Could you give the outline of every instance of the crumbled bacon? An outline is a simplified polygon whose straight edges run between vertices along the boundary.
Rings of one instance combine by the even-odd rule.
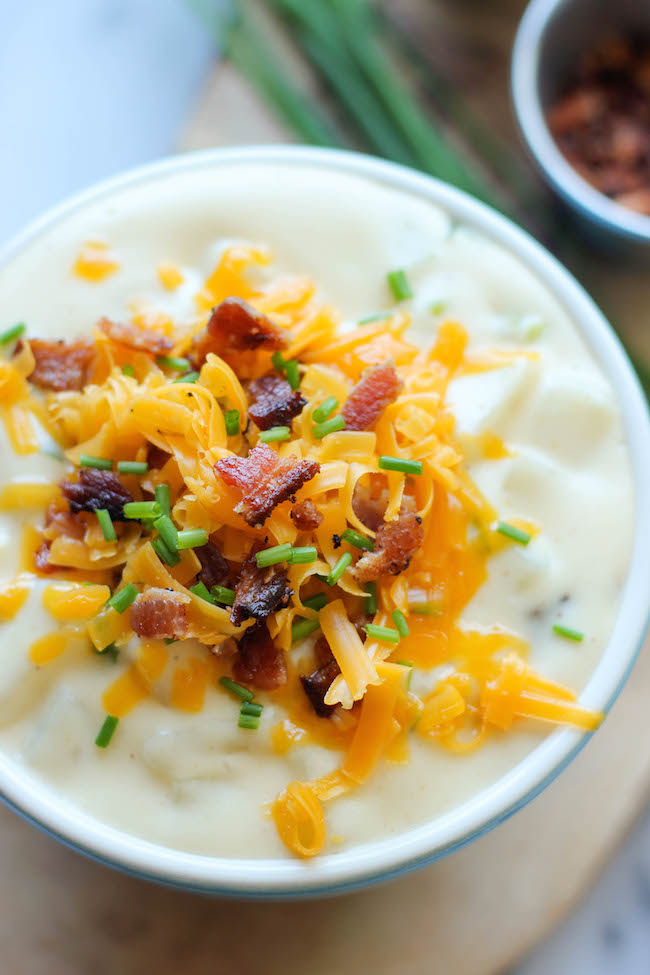
[[[388,502],[388,491],[385,487],[375,493],[360,481],[356,483],[352,499],[352,507],[356,515],[363,524],[372,531],[376,532],[383,521]],[[405,510],[415,510],[414,501],[409,497],[405,495],[402,505]]]
[[[260,690],[274,690],[287,683],[287,671],[285,658],[281,649],[275,646],[265,623],[259,623],[246,630],[242,638],[238,643],[238,655],[233,667],[233,674],[236,680],[253,686]]]
[[[235,587],[235,599],[231,613],[231,621],[236,627],[249,618],[254,618],[258,621],[263,621],[276,609],[287,605],[293,592],[288,583],[286,573],[278,566],[259,568],[255,557],[256,545],[242,566],[240,577]]]
[[[76,513],[82,511],[94,511],[105,508],[113,521],[125,521],[124,504],[133,501],[133,497],[114,472],[89,468],[80,468],[78,481],[63,481],[60,486],[64,497],[68,500],[71,512]]]
[[[213,309],[206,328],[195,338],[192,349],[192,360],[195,366],[201,366],[210,351],[222,356],[226,354],[259,348],[278,349],[284,348],[287,343],[287,336],[266,316],[238,297],[228,297]]]
[[[136,635],[142,638],[182,638],[187,632],[186,608],[184,603],[178,600],[178,595],[172,590],[153,587],[138,595],[131,607],[130,614],[130,624]]]
[[[209,589],[216,585],[219,585],[227,579],[229,572],[228,564],[217,546],[213,542],[209,541],[205,545],[195,548],[194,551],[198,558],[202,567],[198,577],[205,585]]]
[[[44,573],[56,571],[57,566],[51,564],[49,560],[49,555],[51,543],[49,540],[45,540],[34,553],[34,562],[37,570]]]
[[[44,534],[47,539],[52,540],[57,537],[64,536],[79,540],[83,538],[87,527],[83,517],[78,514],[74,514],[69,510],[58,507],[56,503],[51,503],[46,512]]]
[[[323,520],[323,515],[311,500],[308,499],[295,505],[291,510],[290,515],[296,527],[300,531],[312,531],[318,528]]]
[[[319,667],[310,675],[302,675],[300,679],[304,690],[316,714],[321,717],[329,717],[334,709],[332,705],[325,704],[324,699],[333,681],[340,672],[340,668],[332,653],[328,643],[324,636],[320,636],[316,642],[314,650]]]
[[[277,505],[293,496],[297,490],[320,471],[318,462],[290,457],[282,459],[266,444],[262,443],[252,449],[246,459],[235,455],[219,460],[214,466],[215,471],[228,485],[241,491],[242,499],[234,509],[236,513],[242,514],[246,523],[254,527],[261,525]]]
[[[287,381],[276,375],[267,375],[251,382],[248,388],[248,392],[253,401],[249,409],[249,415],[260,430],[266,430],[273,426],[280,425],[288,425],[294,417],[300,414],[307,401],[299,391],[293,391]]]
[[[157,356],[167,354],[173,347],[172,340],[158,331],[129,324],[118,323],[104,317],[98,322],[98,326],[113,342],[124,345],[133,350],[142,352]]]
[[[402,510],[397,520],[390,522],[382,522],[377,529],[374,552],[366,552],[355,566],[354,573],[360,582],[375,581],[388,574],[397,575],[408,567],[411,558],[422,543],[424,535],[420,518],[414,512]]]
[[[28,378],[31,382],[41,388],[56,391],[81,390],[86,384],[90,368],[95,352],[93,343],[83,338],[69,343],[62,340],[54,341],[31,339],[29,343],[35,360],[35,366]]]
[[[147,461],[149,469],[159,470],[165,465],[170,458],[171,454],[154,444],[150,443],[147,446]]]
[[[387,406],[395,401],[403,386],[391,361],[366,369],[361,378],[352,390],[341,411],[345,421],[347,430],[358,431],[372,429]]]

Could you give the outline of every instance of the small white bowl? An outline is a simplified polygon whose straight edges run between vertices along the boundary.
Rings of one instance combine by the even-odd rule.
[[[306,862],[290,859],[243,860],[201,856],[162,847],[103,824],[25,773],[0,753],[0,794],[16,811],[64,842],[98,860],[149,879],[206,892],[249,897],[288,897],[329,894],[389,878],[448,854],[502,822],[538,794],[576,755],[589,736],[569,728],[555,731],[501,779],[455,809],[401,835]],[[580,699],[588,707],[608,711],[630,672],[647,626],[650,596],[650,425],[646,403],[635,375],[615,334],[590,298],[560,264],[524,232],[492,210],[452,187],[402,167],[358,154],[318,149],[286,147],[250,147],[194,153],[140,168],[91,189],[46,214],[1,251],[0,262],[6,261],[73,213],[125,189],[149,184],[177,172],[219,171],[219,166],[246,163],[319,167],[354,174],[440,205],[456,220],[473,227],[519,257],[551,291],[578,328],[616,392],[631,455],[637,499],[636,538],[629,572],[610,643]]]

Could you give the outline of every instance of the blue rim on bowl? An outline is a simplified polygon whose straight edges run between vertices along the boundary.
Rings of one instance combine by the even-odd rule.
[[[448,813],[399,835],[303,863],[290,859],[233,859],[202,856],[159,846],[100,822],[55,793],[51,788],[24,773],[4,755],[0,754],[0,794],[16,811],[63,842],[100,861],[145,878],[190,889],[233,896],[288,897],[330,894],[385,880],[442,857],[496,826],[536,796],[573,758],[590,737],[570,728],[552,732],[542,743],[498,781]],[[350,152],[294,147],[249,147],[203,151],[145,166],[101,184],[62,204],[31,225],[0,252],[0,263],[10,259],[59,222],[87,206],[124,190],[166,179],[179,172],[217,171],[221,165],[245,164],[315,167],[348,173],[409,193],[443,207],[458,221],[471,226],[518,256],[555,295],[576,325],[613,386],[620,407],[632,461],[637,501],[636,534],[629,572],[610,643],[580,699],[586,706],[606,711],[611,707],[631,670],[647,626],[650,597],[650,506],[642,501],[650,496],[650,420],[644,396],[618,339],[594,303],[565,269],[528,235],[499,214],[452,187],[397,165]]]

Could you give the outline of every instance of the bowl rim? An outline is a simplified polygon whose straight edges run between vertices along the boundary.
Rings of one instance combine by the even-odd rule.
[[[420,198],[445,208],[453,218],[474,228],[518,257],[554,295],[569,315],[614,388],[624,425],[635,485],[636,531],[629,570],[610,640],[580,699],[585,705],[606,711],[612,706],[632,668],[647,628],[650,609],[650,505],[642,503],[650,494],[650,414],[638,380],[615,333],[590,297],[562,265],[529,235],[494,210],[449,185],[399,165],[348,151],[292,146],[249,146],[204,150],[151,163],[104,181],[50,209],[0,249],[0,264],[14,258],[58,222],[116,192],[175,174],[235,164],[301,166],[350,174]],[[585,745],[591,735],[569,728],[556,730],[500,779],[457,807],[427,823],[391,837],[306,862],[290,859],[237,859],[203,856],[161,846],[101,823],[0,753],[0,796],[22,816],[71,847],[99,861],[135,875],[173,886],[231,896],[278,898],[330,894],[391,878],[442,857],[500,824],[542,791]]]
[[[571,165],[560,151],[548,127],[541,103],[538,82],[541,69],[541,42],[548,25],[559,10],[570,5],[575,0],[530,0],[519,23],[512,50],[510,79],[512,99],[519,128],[533,160],[556,193],[584,217],[615,234],[646,245],[650,243],[650,217],[637,213],[613,201],[590,185]]]

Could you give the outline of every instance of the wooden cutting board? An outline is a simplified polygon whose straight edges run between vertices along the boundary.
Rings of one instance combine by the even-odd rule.
[[[650,749],[644,747],[650,683],[650,644],[647,640],[634,672],[603,728],[558,780],[513,819],[451,857],[383,887],[323,901],[271,904],[224,901],[153,886],[97,865],[38,832],[8,810],[0,808],[0,848],[4,882],[0,887],[0,941],[3,971],[32,975],[79,975],[88,971],[99,973],[183,975],[245,975],[262,969],[269,975],[356,975],[361,968],[377,975],[425,975],[447,971],[465,975],[489,975],[509,966],[557,923],[591,884],[647,801],[650,790]],[[183,141],[183,149],[215,145],[292,141],[251,92],[228,67],[218,67]],[[486,4],[468,0],[415,6],[413,0],[400,0],[394,5],[407,16],[446,17],[455,37],[466,24],[465,39],[481,41],[483,54],[502,47],[502,56],[489,59],[488,107],[494,112],[499,99],[505,103],[505,55],[521,0]],[[650,353],[650,331],[638,333],[650,303],[650,282],[638,270],[619,268],[578,246],[575,267],[620,326]],[[458,81],[481,99],[480,72],[467,71]],[[485,22],[486,8],[498,19]],[[496,118],[508,117],[503,103]]]

